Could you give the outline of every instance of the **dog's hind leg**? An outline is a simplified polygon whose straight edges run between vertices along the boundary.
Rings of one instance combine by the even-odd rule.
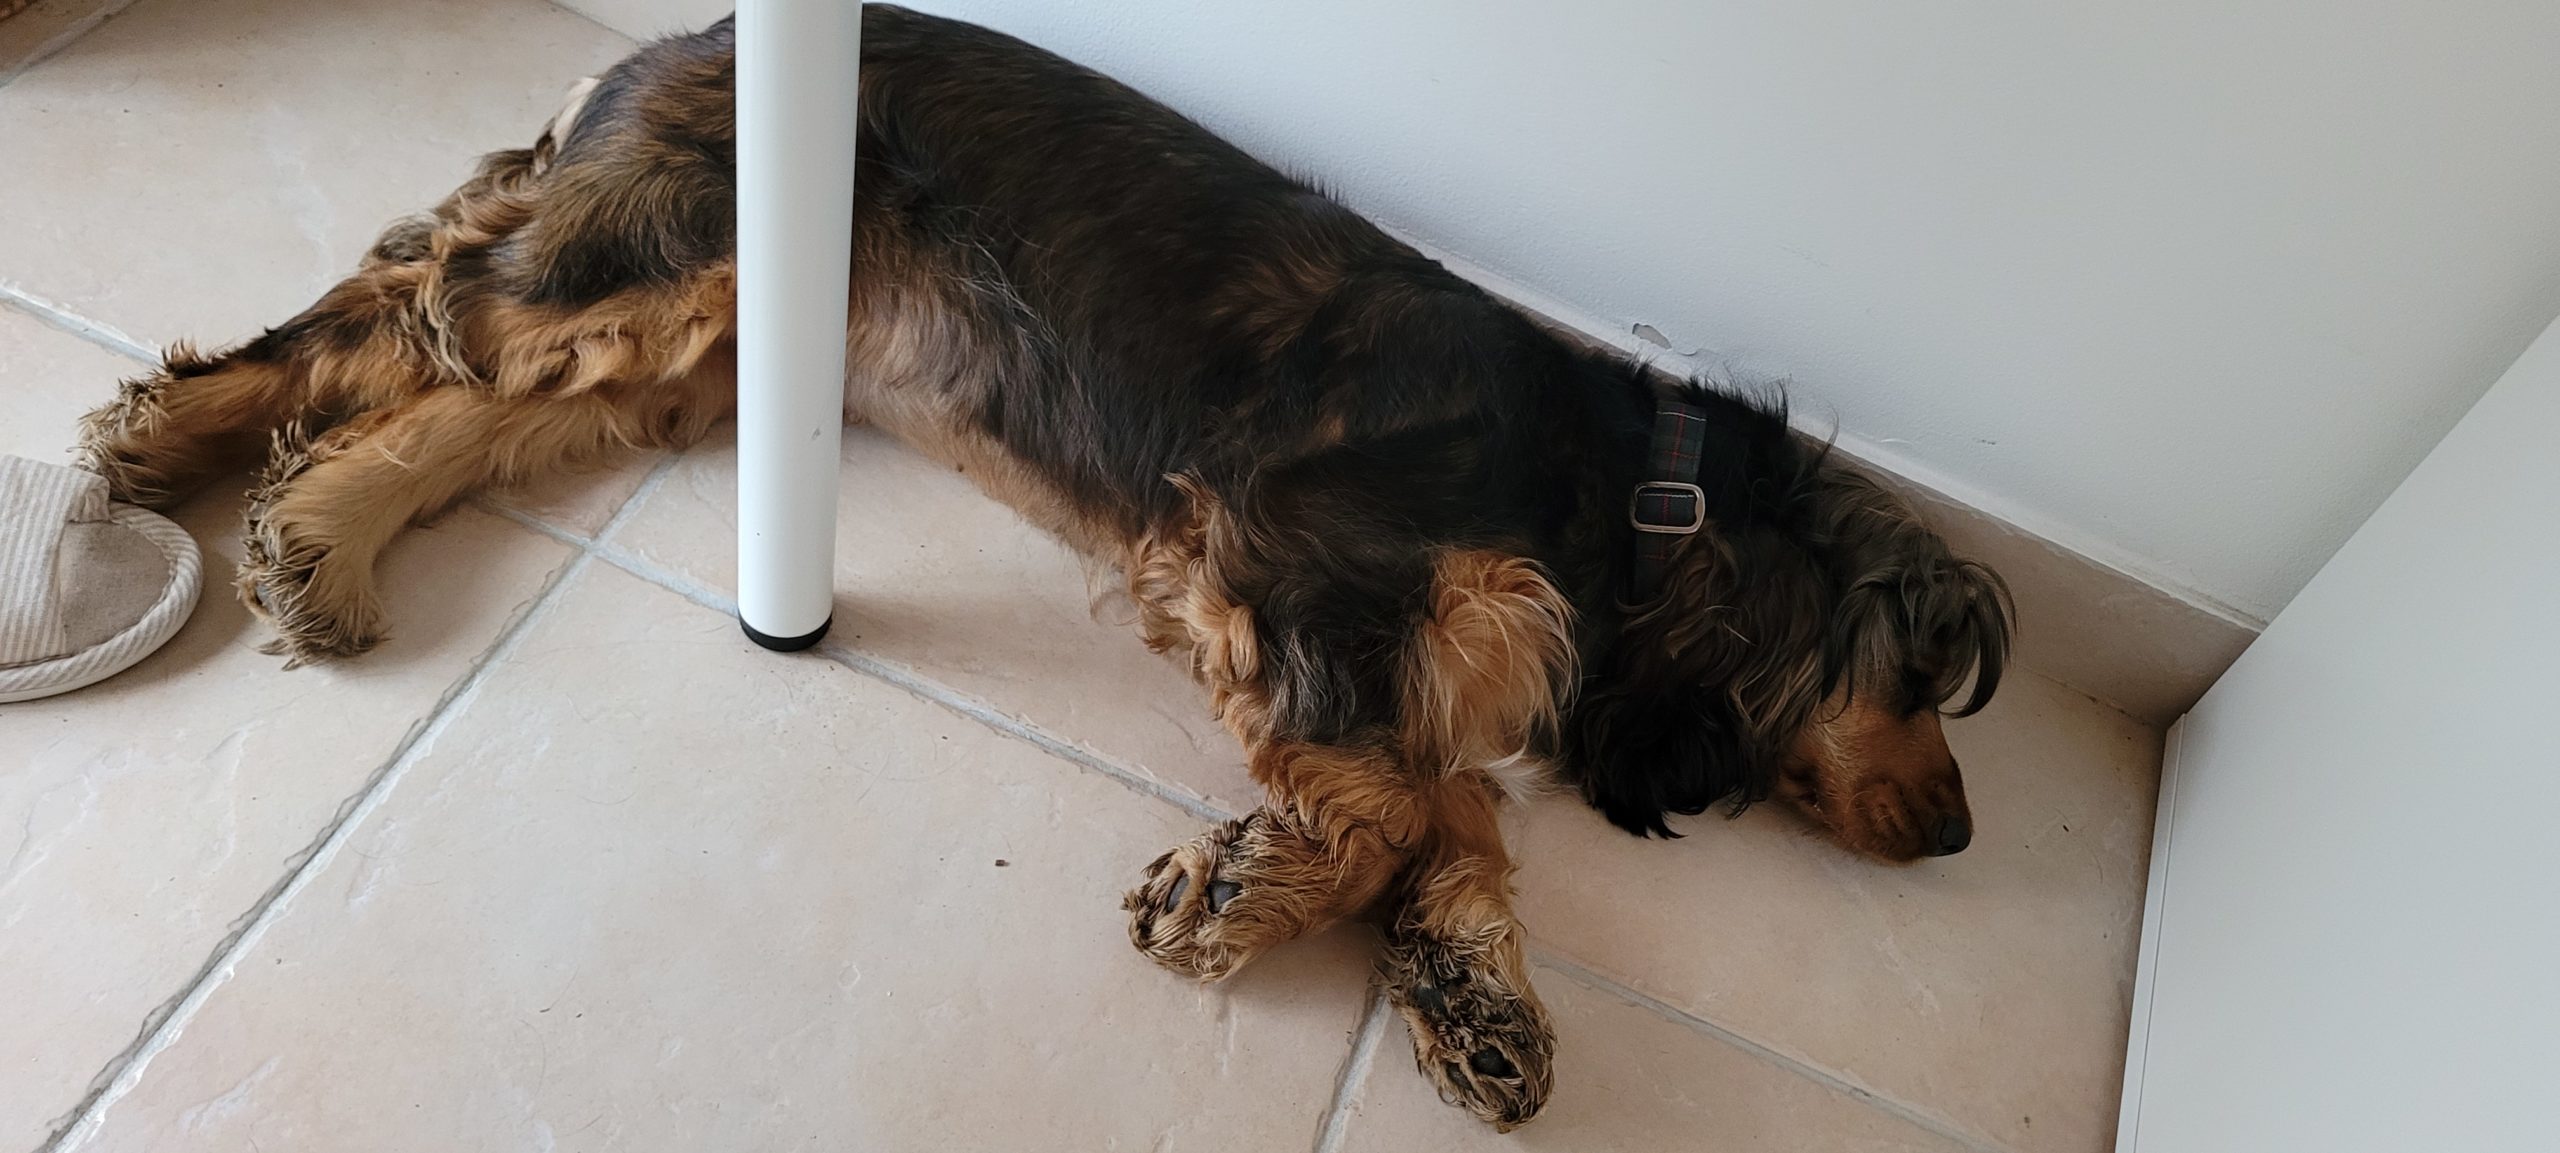
[[[440,384],[394,407],[374,409],[315,436],[282,433],[249,511],[247,553],[237,584],[243,600],[279,632],[274,648],[298,663],[362,652],[380,639],[380,616],[373,589],[373,562],[406,525],[431,517],[482,487],[515,483],[601,460],[628,449],[689,444],[728,411],[735,391],[725,344],[733,313],[726,266],[674,290],[641,290],[550,322],[508,319],[499,308],[482,325],[499,385]]]
[[[208,358],[181,344],[169,350],[159,371],[123,381],[116,400],[83,416],[79,451],[84,467],[105,477],[115,499],[159,508],[176,502],[210,479],[254,465],[272,435],[296,414],[290,375],[269,338]]]
[[[428,382],[457,374],[428,334],[450,289],[447,263],[454,250],[489,243],[523,222],[530,209],[522,190],[537,176],[542,149],[496,153],[432,215],[399,220],[383,233],[357,270],[297,316],[253,339],[208,357],[183,344],[172,346],[159,370],[124,382],[115,400],[83,417],[80,435],[83,464],[106,478],[117,500],[166,506],[220,475],[256,467],[274,436],[290,427],[318,430],[366,409],[397,404]]]
[[[471,389],[445,387],[396,408],[373,410],[312,437],[293,430],[277,437],[273,457],[253,494],[247,518],[246,555],[236,580],[240,596],[278,635],[266,650],[289,655],[292,664],[361,653],[382,637],[373,576],[374,559],[402,528],[451,504],[489,478],[499,460],[534,470],[603,440],[613,418],[599,399],[508,401]]]
[[[81,455],[85,466],[105,477],[117,499],[148,505],[172,504],[209,480],[256,465],[274,436],[291,426],[315,430],[367,408],[396,402],[422,384],[424,366],[400,341],[417,275],[414,269],[376,264],[357,273],[292,320],[234,348],[207,357],[182,344],[172,347],[158,371],[123,382],[116,400],[86,415],[81,424]]]

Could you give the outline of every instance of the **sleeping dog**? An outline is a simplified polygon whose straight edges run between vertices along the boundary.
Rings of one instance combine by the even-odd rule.
[[[1633,833],[1668,833],[1665,817],[1779,797],[1851,850],[1895,862],[1962,849],[1972,832],[1939,717],[1983,707],[2001,679],[2012,613],[1997,576],[1957,557],[1902,504],[1790,430],[1779,400],[1665,378],[1542,328],[1330,200],[1123,85],[1004,35],[875,5],[864,16],[847,412],[956,467],[1034,522],[1124,576],[1148,645],[1183,655],[1268,792],[1264,805],[1164,853],[1124,902],[1136,947],[1175,972],[1217,980],[1276,945],[1350,916],[1373,916],[1385,941],[1380,979],[1442,1094],[1505,1129],[1535,1115],[1551,1089],[1552,1030],[1530,983],[1496,813],[1505,794],[1552,777]],[[350,277],[298,317],[217,356],[181,349],[84,422],[84,456],[123,500],[160,505],[264,455],[237,589],[295,663],[357,655],[380,637],[373,564],[395,533],[480,489],[700,437],[732,407],[735,321],[732,33],[727,23],[646,46],[579,94],[530,148],[497,153],[433,212],[391,226]]]

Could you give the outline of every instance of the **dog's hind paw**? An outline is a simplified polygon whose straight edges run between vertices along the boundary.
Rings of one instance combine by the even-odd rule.
[[[244,558],[234,582],[242,603],[277,634],[260,651],[288,657],[287,669],[366,652],[381,640],[380,613],[372,597],[369,564],[352,564],[300,522],[291,507],[292,485],[321,453],[298,434],[279,435],[272,460],[251,495],[244,539]]]
[[[182,456],[186,438],[170,435],[161,397],[170,380],[164,371],[124,380],[114,400],[81,416],[76,453],[79,466],[106,479],[112,499],[151,508],[167,508],[175,502],[181,487],[170,474],[171,456]]]

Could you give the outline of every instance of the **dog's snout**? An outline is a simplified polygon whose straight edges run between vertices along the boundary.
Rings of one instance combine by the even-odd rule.
[[[1960,852],[1969,845],[1972,831],[1968,819],[1960,814],[1950,813],[1941,816],[1936,824],[1931,844],[1931,854],[1937,856],[1946,856]]]

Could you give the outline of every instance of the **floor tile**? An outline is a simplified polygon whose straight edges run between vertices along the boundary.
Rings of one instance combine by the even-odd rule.
[[[1308,1147],[1365,995],[1367,939],[1345,932],[1282,950],[1223,987],[1204,988],[1157,971],[1129,948],[1116,899],[1142,862],[1195,827],[1181,811],[816,656],[781,657],[751,648],[724,617],[598,563],[572,583],[226,984],[108,1117],[91,1149],[723,1150],[728,1149],[1169,1150]]]
[[[1536,940],[1636,989],[2017,1149],[2100,1151],[2113,1130],[2159,759],[2156,733],[2034,674],[2017,674],[1983,715],[1949,725],[1979,830],[1965,853],[1904,868],[1851,858],[1771,805],[1731,822],[1712,816],[1682,822],[1683,841],[1642,841],[1615,830],[1577,801],[1549,797],[1514,817],[1521,915]]]
[[[115,398],[118,380],[149,371],[144,365],[46,325],[22,313],[0,306],[0,452],[47,463],[68,464],[77,438],[77,423],[82,414]]]
[[[1668,1149],[1842,1153],[1956,1153],[1961,1145],[1719,1040],[1546,969],[1535,978],[1557,1027],[1559,1060],[1556,1089],[1547,1110],[1529,1125],[1504,1136],[1439,1100],[1429,1083],[1414,1069],[1402,1024],[1391,1020],[1345,1125],[1344,1153],[1465,1153],[1476,1150],[1554,1150],[1560,1153],[1648,1153]]]
[[[468,175],[478,154],[531,143],[573,80],[606,67],[629,50],[629,40],[541,0],[143,0],[0,90],[0,202],[10,206],[0,237],[0,278],[147,341],[228,344],[288,318],[348,271],[388,220],[430,208]]]
[[[254,650],[266,637],[231,595],[227,575],[238,562],[236,490],[195,500],[177,517],[207,549],[207,587],[189,624],[163,650],[107,682],[61,697],[0,706],[0,989],[0,1149],[31,1149],[163,1002],[179,993],[231,928],[439,700],[566,557],[566,549],[484,513],[466,511],[395,544],[383,564],[392,639],[357,663],[283,671],[280,659]]]
[[[1095,599],[1114,582],[1089,572],[1074,554],[978,491],[966,478],[865,428],[846,432],[837,551],[838,596],[832,640],[913,668],[1124,763],[1239,812],[1259,802],[1261,793],[1244,771],[1239,746],[1208,715],[1206,694],[1172,663],[1140,644],[1123,602]],[[735,572],[735,452],[725,430],[687,454],[617,536],[616,544],[709,586],[732,590]]]
[[[128,0],[38,0],[31,5],[7,16],[0,16],[0,83],[29,63],[36,55],[51,47],[57,47],[64,36],[76,36],[83,25],[90,24]]]
[[[484,514],[465,513],[397,545],[385,563],[394,638],[360,664],[284,672],[278,659],[253,651],[265,637],[232,597],[227,578],[239,555],[236,487],[191,502],[178,516],[207,550],[207,585],[191,622],[162,651],[108,682],[62,697],[0,706],[0,989],[0,1149],[31,1149],[131,1039],[154,1007],[179,992],[231,926],[460,675],[567,552]],[[17,313],[0,308],[0,453],[65,461],[78,415],[114,396],[116,381],[143,366]]]
[[[490,493],[486,499],[491,505],[532,518],[552,528],[590,539],[598,535],[665,457],[661,452],[638,453],[604,467],[544,477],[516,489]]]

